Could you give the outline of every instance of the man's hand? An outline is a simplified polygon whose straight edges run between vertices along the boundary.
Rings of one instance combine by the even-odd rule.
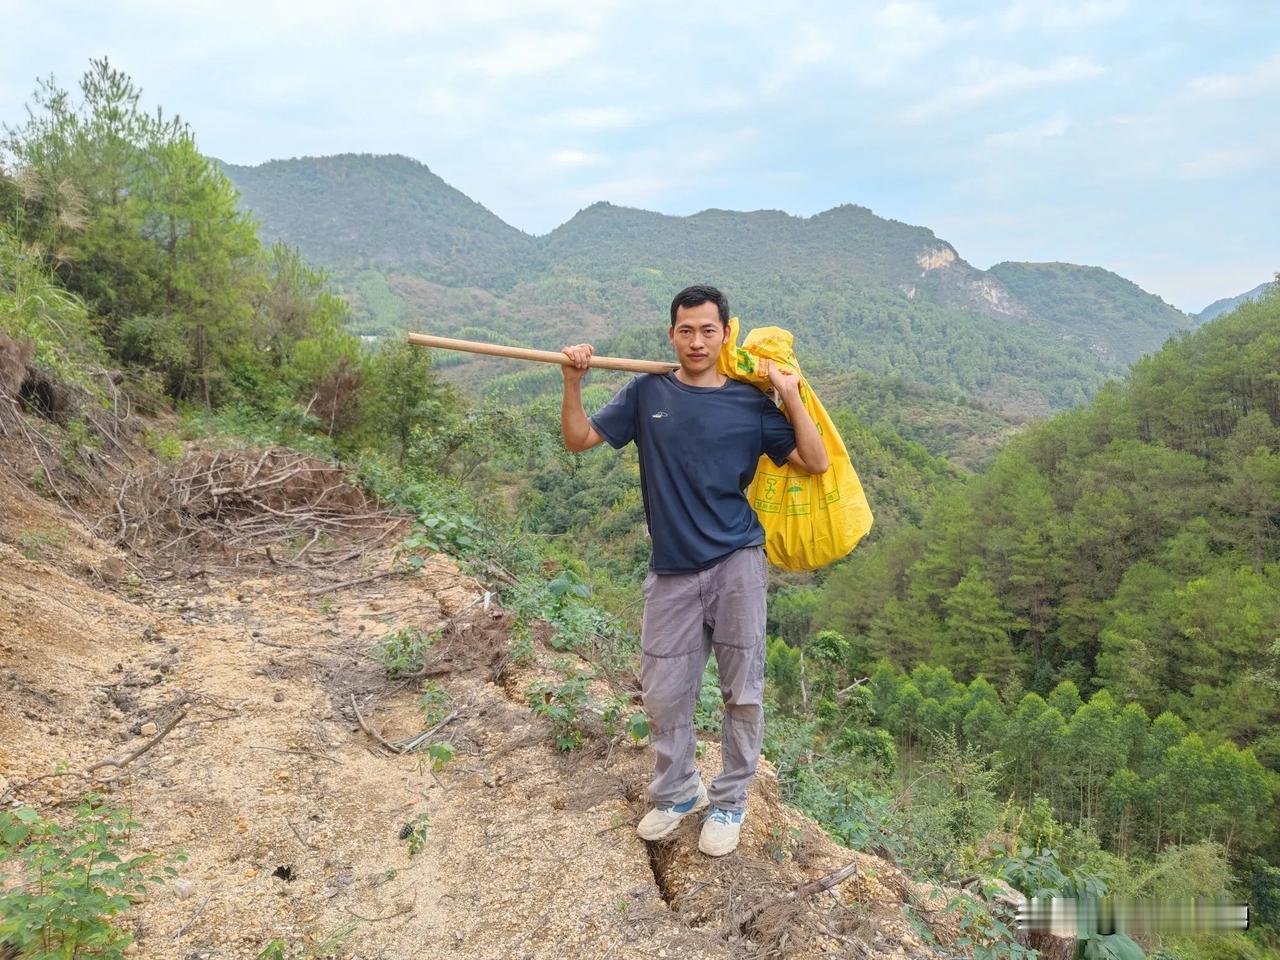
[[[796,372],[792,369],[775,364],[772,360],[766,360],[766,372],[773,387],[784,400],[798,396],[800,379]]]
[[[797,446],[788,456],[788,461],[810,474],[822,474],[829,468],[829,458],[817,428],[800,398],[800,378],[793,369],[781,367],[767,359],[766,371],[771,384],[784,402],[787,414],[795,431]]]
[[[572,452],[581,452],[600,444],[603,439],[590,424],[583,407],[581,395],[581,381],[588,371],[593,349],[590,343],[564,347],[563,353],[573,361],[572,365],[562,365],[564,384],[561,415],[562,434],[566,448]]]
[[[573,361],[573,366],[562,365],[563,376],[566,383],[580,384],[589,369],[590,358],[593,354],[593,347],[589,344],[578,344],[563,348],[563,353]]]

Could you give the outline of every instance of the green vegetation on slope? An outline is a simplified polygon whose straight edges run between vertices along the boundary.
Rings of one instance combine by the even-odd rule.
[[[1205,307],[1195,318],[1200,322],[1207,322],[1232,311],[1242,304],[1246,302],[1258,299],[1265,293],[1276,288],[1277,281],[1265,282],[1238,296],[1219,299]]]
[[[1009,444],[986,472],[932,505],[918,530],[904,530],[874,551],[865,551],[830,574],[816,623],[864,640],[869,658],[886,657],[907,670],[922,662],[946,665],[964,681],[983,675],[1003,689],[1045,691],[1065,677],[1090,690],[1106,688],[1121,702],[1137,702],[1153,713],[1173,707],[1203,733],[1254,745],[1271,766],[1280,766],[1280,694],[1258,670],[1272,656],[1280,607],[1280,296],[1246,305],[1138,362],[1127,382],[1110,385],[1087,407],[1033,427]]]
[[[511,281],[532,251],[532,239],[444,182],[424,165],[403,156],[348,155],[273,161],[252,168],[225,164],[222,169],[236,183],[244,202],[262,222],[264,238],[289,242],[314,262],[349,269],[394,265],[422,278],[455,284],[501,287]]]
[[[1071,264],[1003,262],[992,266],[988,272],[1037,315],[1057,329],[1064,338],[1083,345],[1101,356],[1114,357],[1127,364],[1156,349],[1173,333],[1190,327],[1191,318],[1122,277],[1104,269]]]

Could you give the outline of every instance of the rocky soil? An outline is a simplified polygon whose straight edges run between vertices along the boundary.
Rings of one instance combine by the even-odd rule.
[[[94,536],[62,504],[29,488],[30,465],[8,461],[0,487],[0,802],[29,804],[56,818],[92,787],[144,825],[133,837],[139,850],[187,853],[180,880],[158,889],[120,920],[134,932],[138,957],[253,958],[278,939],[289,957],[400,958],[681,958],[941,955],[920,940],[902,909],[912,902],[945,942],[939,899],[888,862],[838,846],[808,819],[782,804],[772,770],[765,762],[750,798],[741,848],[716,861],[697,852],[697,823],[687,823],[667,842],[648,846],[635,835],[652,761],[648,749],[621,737],[593,736],[578,751],[557,751],[549,724],[530,713],[525,694],[533,680],[586,666],[540,645],[520,663],[510,657],[509,621],[491,591],[442,557],[431,558],[420,575],[393,573],[387,546],[321,570],[260,561],[229,568],[222,556],[173,568]],[[456,755],[436,773],[422,753],[387,749],[438,724],[419,707],[423,678],[391,679],[370,651],[381,638],[406,628],[439,633],[425,670],[447,695],[445,723],[422,744],[448,739]],[[858,869],[827,892],[804,886],[850,864]],[[425,822],[425,844],[412,856],[403,832]],[[716,744],[708,742],[702,762],[710,779],[719,763]],[[92,525],[94,504],[77,504],[77,512]]]

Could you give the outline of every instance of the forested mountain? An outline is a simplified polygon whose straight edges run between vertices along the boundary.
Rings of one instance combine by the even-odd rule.
[[[1234,297],[1220,299],[1205,307],[1196,317],[1198,321],[1205,322],[1230,312],[1243,303],[1259,299],[1264,293],[1277,287],[1277,281],[1265,282],[1242,294]]]
[[[424,167],[403,157],[346,156],[270,162],[258,168],[224,166],[271,237],[285,239],[328,266],[351,307],[361,333],[398,333],[410,325],[472,338],[553,346],[570,339],[611,339],[614,346],[663,352],[662,319],[673,291],[690,282],[711,281],[723,286],[746,327],[777,323],[796,332],[802,361],[833,373],[855,371],[950,390],[1021,418],[1082,402],[1130,359],[1154,347],[1188,320],[1161,301],[1106,271],[1067,267],[1069,278],[1020,265],[1004,265],[1017,293],[998,274],[975,269],[928,229],[881,218],[862,206],[844,205],[808,218],[772,211],[709,210],[683,218],[596,202],[544,237],[528,238],[446,184]],[[484,363],[468,368],[466,380],[474,384],[501,372],[501,365]],[[1063,284],[1080,287],[1066,304],[1059,295]]]
[[[1101,357],[1129,363],[1161,346],[1170,334],[1189,327],[1191,321],[1186,314],[1120,276],[1104,269],[1063,263],[1034,263],[1002,262],[991,267],[987,274],[995,278],[1035,315],[1050,324],[1064,340],[1082,344]]]
[[[907,670],[920,663],[946,666],[963,681],[982,675],[1005,691],[1032,690],[1044,694],[1065,677],[1088,694],[1104,688],[1120,703],[1137,702],[1152,715],[1171,708],[1204,735],[1252,745],[1271,767],[1280,767],[1280,691],[1276,627],[1280,622],[1280,295],[1270,295],[1183,336],[1136,364],[1128,380],[1106,386],[1089,406],[1031,427],[1004,448],[989,469],[931,505],[919,529],[902,529],[877,549],[857,555],[828,578],[816,622],[856,639],[870,661],[884,656]]]
[[[298,248],[312,262],[348,268],[371,266],[408,272],[416,276],[445,283],[486,286],[509,284],[532,252],[533,240],[443,181],[422,164],[405,157],[346,154],[300,160],[274,160],[258,166],[221,165],[241,193],[242,203],[256,213],[264,241],[284,240]]]

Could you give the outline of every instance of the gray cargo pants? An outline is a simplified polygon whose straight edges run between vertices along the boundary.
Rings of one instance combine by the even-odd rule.
[[[740,548],[707,569],[687,574],[648,574],[644,583],[641,672],[642,694],[656,753],[656,772],[648,790],[651,802],[660,805],[679,803],[695,795],[701,777],[695,766],[694,712],[709,654],[715,651],[725,709],[721,729],[722,771],[707,790],[712,805],[736,811],[744,809],[748,784],[756,773],[763,739],[763,698],[765,653],[767,562],[763,546]]]

